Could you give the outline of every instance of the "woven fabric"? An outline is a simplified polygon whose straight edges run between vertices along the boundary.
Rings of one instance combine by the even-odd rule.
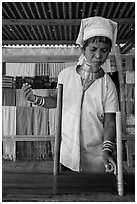
[[[52,78],[54,78],[58,77],[59,73],[65,68],[65,64],[63,63],[49,63],[49,76]]]
[[[56,115],[57,109],[55,108],[53,109],[49,109],[49,134],[52,135],[56,135]]]
[[[35,63],[6,63],[6,76],[15,76],[13,77],[20,76],[25,76],[23,77],[28,76],[30,77],[35,76]]]
[[[16,125],[16,134],[19,135],[32,135],[33,121],[33,111],[32,107],[16,107],[16,120],[17,118]]]
[[[36,65],[35,70],[35,75],[38,76],[42,76],[49,75],[49,68],[48,63],[36,63],[35,67]]]
[[[12,106],[2,106],[2,134],[5,135],[16,135],[16,107]]]
[[[41,107],[33,107],[33,121],[32,134],[35,135],[47,135],[48,133],[48,126],[49,114],[49,110]]]
[[[7,88],[2,88],[2,105],[5,106],[16,106],[16,90],[15,89]]]
[[[5,88],[13,88],[14,81],[14,77],[10,76],[2,76],[2,87]]]
[[[16,107],[7,106],[3,106],[2,109],[2,135],[5,136],[14,135],[12,136],[16,135]],[[16,156],[15,147],[15,143],[12,139],[8,138],[7,139],[6,141],[3,141],[3,157],[4,159],[15,160]]]
[[[23,106],[27,107],[25,106],[30,107],[31,105],[31,103],[27,100],[24,98],[23,94],[22,89],[16,89],[16,106]]]

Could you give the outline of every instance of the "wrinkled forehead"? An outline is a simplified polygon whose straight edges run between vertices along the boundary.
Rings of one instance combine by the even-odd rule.
[[[95,36],[97,37],[92,37],[85,41],[83,46],[83,50],[84,49],[88,46],[90,45],[91,47],[91,45],[102,46],[109,48],[111,48],[112,44],[111,40],[108,38],[101,36]]]
[[[96,42],[91,42],[86,46],[90,48],[95,48],[106,49],[110,49],[110,47],[111,49],[110,44],[104,42],[98,41],[94,41]]]

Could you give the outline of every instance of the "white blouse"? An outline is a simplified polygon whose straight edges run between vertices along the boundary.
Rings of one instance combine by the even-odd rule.
[[[118,101],[117,92],[115,86],[110,77],[106,73],[103,78],[96,79],[90,87],[83,93],[83,89],[80,75],[76,71],[76,67],[68,67],[62,71],[59,75],[58,80],[58,84],[63,84],[63,99],[62,122],[62,136],[60,158],[60,162],[65,166],[75,171],[100,171],[104,170],[104,166],[102,160],[102,152],[103,130],[103,121],[104,113],[109,112],[118,112]]]

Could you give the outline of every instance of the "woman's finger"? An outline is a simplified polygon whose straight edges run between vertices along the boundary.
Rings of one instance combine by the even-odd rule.
[[[26,90],[31,88],[31,85],[27,84],[25,84],[22,86],[22,90],[25,91],[26,91]]]
[[[30,94],[32,94],[32,89],[30,88],[28,89],[27,89],[24,91],[23,92],[24,97],[27,99],[28,99]]]
[[[116,170],[117,170],[115,161],[111,160],[110,162],[113,166],[113,171],[116,176]]]
[[[115,176],[116,174],[116,163],[112,160],[111,160],[108,162],[110,163],[105,165],[106,171],[106,172],[110,172],[108,173],[113,172],[114,172]]]

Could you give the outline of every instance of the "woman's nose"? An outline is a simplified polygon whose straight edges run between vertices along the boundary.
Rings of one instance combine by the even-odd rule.
[[[95,54],[95,56],[98,60],[99,59],[101,58],[101,54],[100,50],[97,50]]]

